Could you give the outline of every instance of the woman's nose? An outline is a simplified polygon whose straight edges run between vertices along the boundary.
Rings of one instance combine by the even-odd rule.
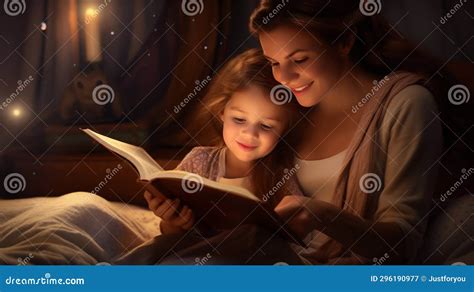
[[[291,84],[292,81],[298,78],[299,74],[294,70],[294,67],[290,65],[285,65],[287,66],[281,66],[278,70],[277,75],[276,73],[275,79],[281,83],[281,84],[286,85]]]

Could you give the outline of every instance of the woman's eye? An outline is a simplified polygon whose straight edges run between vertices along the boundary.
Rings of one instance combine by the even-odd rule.
[[[295,63],[300,64],[305,62],[308,58],[307,57],[303,58],[294,60]]]
[[[246,121],[244,119],[240,118],[235,118],[234,116],[233,121],[238,124],[242,124]]]
[[[272,129],[273,127],[268,125],[262,124],[261,125],[262,130],[267,131],[273,130]]]
[[[279,63],[270,63],[271,67],[275,67],[279,65]]]

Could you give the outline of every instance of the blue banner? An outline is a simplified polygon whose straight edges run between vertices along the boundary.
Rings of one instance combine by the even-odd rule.
[[[472,266],[289,266],[285,265],[267,266],[117,266],[104,265],[100,266],[0,266],[0,292],[19,291],[247,291],[365,291],[431,291],[463,291],[470,292],[474,291]]]

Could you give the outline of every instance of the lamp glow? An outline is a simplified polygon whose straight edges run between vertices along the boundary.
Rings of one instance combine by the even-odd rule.
[[[22,115],[22,111],[18,108],[14,108],[16,109],[13,109],[12,114],[13,116],[18,118],[19,117]]]
[[[95,9],[91,8],[88,8],[86,11],[86,16],[93,16],[97,13],[95,13]]]

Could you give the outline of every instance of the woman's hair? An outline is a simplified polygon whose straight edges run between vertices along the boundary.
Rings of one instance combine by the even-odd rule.
[[[328,45],[333,45],[340,41],[344,41],[349,35],[353,34],[355,41],[349,56],[353,62],[369,72],[374,73],[382,77],[395,70],[403,70],[421,74],[430,77],[440,68],[434,59],[419,51],[408,41],[391,28],[382,15],[367,16],[362,13],[359,0],[335,0],[331,1],[323,0],[280,1],[262,0],[259,7],[255,9],[251,17],[249,26],[252,34],[257,35],[261,32],[268,32],[282,24],[286,25],[290,24],[310,32],[320,40],[324,41]]]
[[[201,122],[211,122],[215,132],[212,136],[216,138],[210,143],[217,146],[224,146],[223,135],[223,125],[220,116],[223,112],[226,105],[232,97],[234,93],[244,90],[252,86],[257,86],[264,90],[270,100],[270,94],[272,89],[280,85],[273,77],[271,68],[260,49],[249,49],[234,58],[228,62],[221,68],[212,81],[208,91],[202,101],[202,107],[198,120]],[[286,173],[285,169],[290,169],[294,163],[294,152],[290,146],[289,142],[285,141],[289,136],[291,131],[300,113],[300,107],[291,93],[291,91],[287,91],[288,95],[286,100],[289,102],[282,105],[288,114],[289,121],[285,128],[285,130],[273,151],[265,157],[259,159],[251,172],[251,182],[256,194],[262,196],[269,192]],[[268,201],[272,204],[277,203],[283,194],[283,189],[270,197]]]

